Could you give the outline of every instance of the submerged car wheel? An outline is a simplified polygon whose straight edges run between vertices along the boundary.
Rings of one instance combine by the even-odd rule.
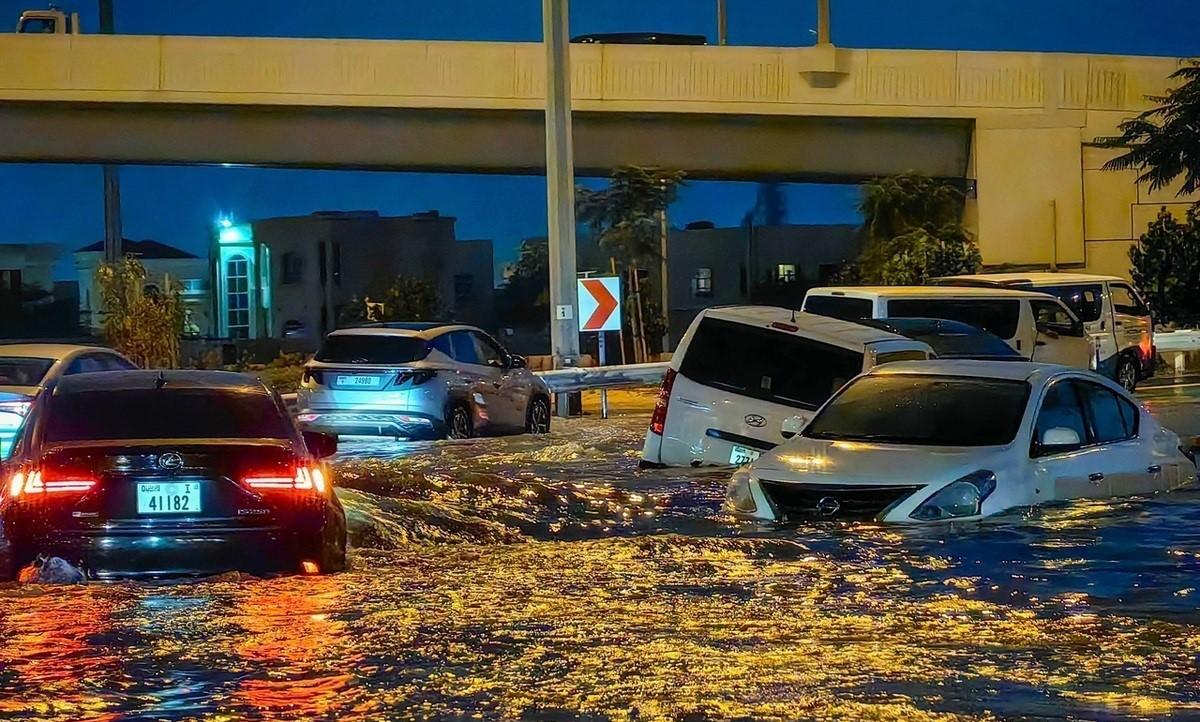
[[[537,397],[532,400],[527,413],[527,417],[526,432],[533,434],[545,434],[550,432],[550,413],[549,402],[543,397]]]
[[[1128,391],[1133,392],[1137,385],[1139,378],[1139,372],[1138,365],[1135,359],[1128,355],[1122,357],[1119,363],[1116,377],[1116,381]]]
[[[460,403],[455,405],[451,410],[447,422],[447,437],[453,439],[464,439],[471,438],[474,433],[472,420],[470,411],[466,405]]]

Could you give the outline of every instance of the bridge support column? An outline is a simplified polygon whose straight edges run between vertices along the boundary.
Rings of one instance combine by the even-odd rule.
[[[547,83],[545,113],[549,272],[551,347],[555,368],[577,366],[579,354],[579,334],[577,308],[574,175],[571,105],[571,82],[569,57],[568,0],[543,0],[543,25]],[[570,414],[570,394],[557,394],[556,412],[560,417]]]

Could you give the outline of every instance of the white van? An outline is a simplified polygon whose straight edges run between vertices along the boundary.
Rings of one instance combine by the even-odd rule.
[[[832,394],[857,375],[885,362],[931,358],[930,346],[874,327],[773,307],[743,306],[710,308],[699,313],[678,346],[664,380],[646,437],[642,457],[642,466],[744,465],[794,435]]]
[[[1005,273],[968,275],[942,278],[934,282],[945,285],[970,286],[985,286],[1031,290],[1053,295],[1061,299],[1083,323],[1086,330],[1092,338],[1095,352],[1092,367],[1132,391],[1139,381],[1153,376],[1156,353],[1150,309],[1128,281],[1119,277],[1073,273],[1040,272],[1036,273]]]
[[[1082,324],[1061,300],[1048,294],[991,287],[925,286],[881,286],[877,287],[837,287],[815,288],[807,293],[802,307],[805,312],[847,320],[920,317],[954,320],[988,331],[1004,340],[1024,358],[1034,361],[1059,364],[1084,369],[1091,368],[1094,362],[1092,344]]]

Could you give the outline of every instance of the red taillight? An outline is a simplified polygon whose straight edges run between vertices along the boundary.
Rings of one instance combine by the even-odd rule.
[[[280,490],[315,491],[323,494],[327,486],[323,472],[316,466],[311,467],[299,465],[293,475],[287,476],[279,474],[254,474],[246,476],[243,481],[248,488],[262,490]]]
[[[670,398],[677,373],[675,369],[668,369],[661,385],[651,419],[650,430],[655,434],[661,436],[664,432]]]
[[[80,475],[68,475],[64,476],[52,475],[44,475],[39,469],[28,471],[18,471],[10,478],[8,488],[9,494],[12,498],[45,494],[76,493],[82,494],[91,490],[97,485],[97,480]]]

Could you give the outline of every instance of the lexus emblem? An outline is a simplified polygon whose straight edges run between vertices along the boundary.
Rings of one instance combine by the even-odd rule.
[[[840,509],[840,503],[835,497],[823,497],[815,504],[815,509],[818,514],[823,517],[830,517],[836,514]]]
[[[184,464],[183,458],[179,453],[173,452],[168,452],[161,455],[158,459],[158,468],[165,470],[174,470],[181,469]]]
[[[758,428],[764,427],[766,424],[766,420],[763,416],[755,414],[749,414],[744,417],[744,421],[748,426]]]

